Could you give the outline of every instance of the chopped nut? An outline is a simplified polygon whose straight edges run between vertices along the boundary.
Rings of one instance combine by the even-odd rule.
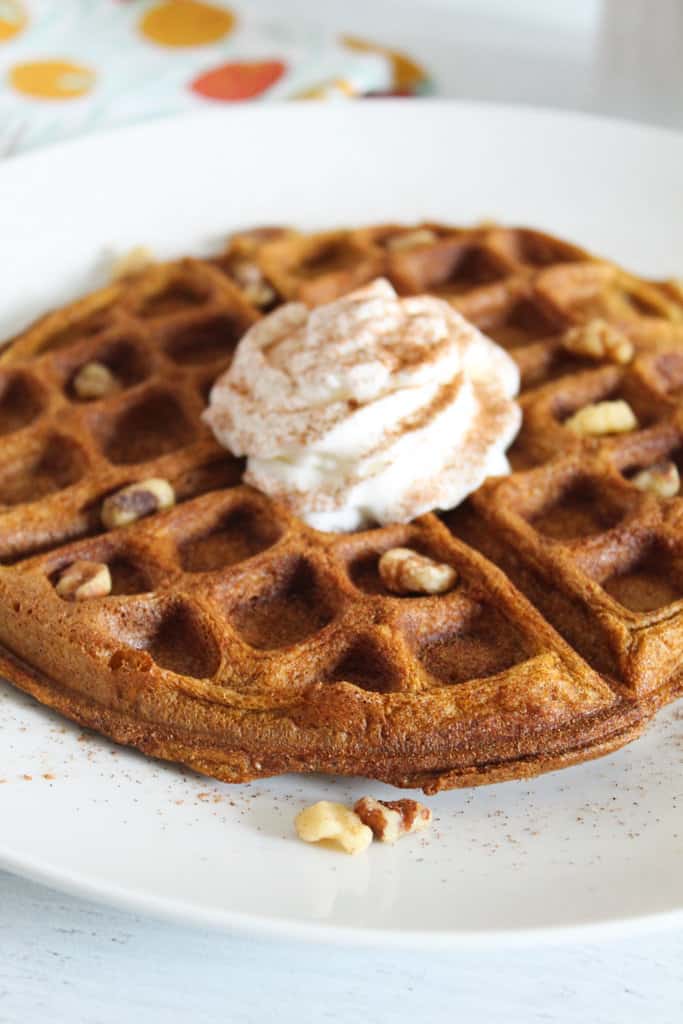
[[[618,364],[627,364],[633,359],[635,350],[632,341],[617,328],[600,318],[595,318],[585,324],[573,327],[566,331],[562,340],[563,347],[568,351],[578,355],[597,360],[608,360]]]
[[[252,284],[240,285],[242,291],[248,302],[259,309],[263,309],[269,306],[276,300],[277,296],[275,290],[264,280]]]
[[[577,436],[598,436],[628,432],[638,428],[638,422],[630,406],[623,399],[613,401],[604,401],[588,405],[578,410],[575,414],[565,421],[565,426]]]
[[[250,303],[258,308],[265,308],[275,301],[276,297],[276,293],[272,287],[264,281],[262,283],[244,287],[243,289],[245,296]]]
[[[85,400],[100,399],[113,393],[121,386],[118,380],[107,365],[94,361],[84,365],[73,378],[73,388],[78,398]]]
[[[432,812],[428,807],[412,799],[401,799],[393,801],[379,801],[370,797],[364,797],[356,802],[354,810],[363,823],[370,827],[375,837],[383,842],[393,843],[403,835],[426,829],[431,824]]]
[[[672,497],[679,493],[680,485],[680,477],[677,465],[667,459],[637,473],[630,482],[641,491],[651,492],[661,498],[667,498]]]
[[[172,507],[175,503],[175,494],[170,482],[161,478],[151,478],[133,484],[106,498],[101,508],[101,521],[108,530],[125,526],[139,519],[166,508]]]
[[[391,251],[398,251],[412,249],[420,246],[434,244],[438,239],[436,233],[430,229],[425,228],[422,228],[393,235],[388,238],[385,244],[386,248]]]
[[[231,272],[234,279],[240,286],[247,287],[260,284],[263,280],[263,275],[259,265],[250,260],[244,259],[240,259],[231,262]]]
[[[108,564],[85,560],[78,560],[71,564],[62,574],[55,588],[58,595],[64,599],[78,601],[107,596],[111,593],[112,581]]]
[[[276,293],[265,279],[259,266],[250,260],[242,259],[234,262],[231,267],[232,276],[243,291],[249,302],[260,308],[267,306],[276,299]]]
[[[323,800],[301,811],[295,819],[295,825],[298,835],[303,841],[313,843],[323,840],[331,840],[338,844],[346,853],[355,854],[364,851],[372,842],[373,834],[371,829],[361,821],[357,814],[341,804]]]
[[[113,260],[110,273],[111,280],[115,282],[136,274],[138,274],[147,269],[154,260],[152,252],[148,247],[141,245],[137,245]]]
[[[379,574],[387,589],[398,594],[412,593],[439,594],[450,590],[457,580],[456,570],[449,565],[437,562],[409,548],[393,548],[384,553],[379,560]]]

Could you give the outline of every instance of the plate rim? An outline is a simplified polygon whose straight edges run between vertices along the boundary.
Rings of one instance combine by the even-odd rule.
[[[138,890],[80,879],[73,873],[40,865],[34,858],[17,858],[0,848],[0,869],[13,875],[103,907],[150,917],[156,920],[221,933],[237,934],[275,941],[288,939],[305,944],[321,944],[334,947],[376,949],[385,948],[439,952],[450,950],[531,949],[549,946],[571,946],[579,943],[631,938],[676,930],[683,926],[683,908],[646,914],[632,914],[596,922],[581,922],[577,924],[488,930],[420,929],[386,929],[294,921],[282,917],[223,910],[212,911],[185,901],[148,895]]]
[[[236,103],[232,106],[154,116],[138,121],[89,130],[84,134],[54,140],[0,159],[0,175],[5,169],[40,161],[73,149],[95,148],[105,140],[155,131],[174,130],[174,126],[183,124],[260,117],[269,118],[275,109],[289,117],[311,118],[313,113],[329,115],[334,111],[333,116],[353,110],[353,116],[372,117],[369,111],[396,110],[411,112],[427,106],[433,109],[479,112],[484,116],[521,114],[552,121],[563,120],[580,124],[590,124],[610,129],[618,129],[636,134],[646,133],[683,144],[683,131],[669,126],[650,123],[626,116],[614,116],[592,112],[521,102],[503,102],[465,98],[435,97],[411,97],[409,102],[403,97],[378,97],[366,102],[310,105],[305,101],[291,101],[281,100],[256,104]]]

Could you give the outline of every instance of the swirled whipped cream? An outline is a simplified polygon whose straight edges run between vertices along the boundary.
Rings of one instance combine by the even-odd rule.
[[[453,508],[489,476],[510,472],[505,452],[520,427],[521,413],[514,399],[520,385],[517,367],[509,356],[443,300],[428,296],[400,298],[387,280],[382,279],[314,310],[299,302],[287,303],[252,326],[239,342],[231,367],[215,382],[204,417],[220,443],[239,456],[248,456],[245,480],[267,494],[283,501],[310,525],[321,530],[346,531],[372,523],[405,522],[429,510]]]

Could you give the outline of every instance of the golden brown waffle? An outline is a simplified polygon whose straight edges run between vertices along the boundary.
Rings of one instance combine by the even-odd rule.
[[[11,681],[50,706],[118,740],[232,782],[293,770],[365,775],[429,791],[534,774],[608,752],[636,735],[657,706],[679,688],[678,653],[683,644],[683,550],[678,539],[683,502],[640,492],[629,481],[634,472],[683,447],[683,306],[675,284],[647,284],[567,243],[534,231],[486,226],[469,230],[429,224],[409,228],[393,225],[307,236],[277,227],[239,235],[213,262],[186,260],[145,270],[43,319],[0,353],[0,667]],[[486,485],[454,513],[348,535],[320,534],[241,482],[242,464],[216,445],[200,418],[211,382],[225,369],[240,335],[266,310],[287,298],[324,302],[381,274],[387,275],[401,293],[428,291],[447,298],[510,351],[522,369],[524,426],[511,454],[516,473]],[[396,546],[413,548],[457,568],[458,586],[441,596],[395,596],[385,590],[378,572],[379,555]],[[172,482],[179,504],[115,531],[102,526],[102,502],[126,485],[155,476]],[[629,400],[642,428],[616,438],[580,440],[562,424],[585,403],[619,395]],[[566,331],[600,316],[632,340],[637,357],[625,366],[579,358],[565,350]],[[65,569],[80,559],[109,565],[112,594],[77,602],[62,599],[55,587]],[[79,401],[73,379],[93,360],[110,367],[121,387],[101,400]]]

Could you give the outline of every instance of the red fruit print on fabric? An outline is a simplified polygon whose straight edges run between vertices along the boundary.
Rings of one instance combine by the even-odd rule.
[[[190,83],[191,90],[204,98],[220,101],[236,101],[252,99],[262,94],[278,81],[286,71],[286,65],[277,59],[268,61],[246,61],[226,63],[201,74]]]

